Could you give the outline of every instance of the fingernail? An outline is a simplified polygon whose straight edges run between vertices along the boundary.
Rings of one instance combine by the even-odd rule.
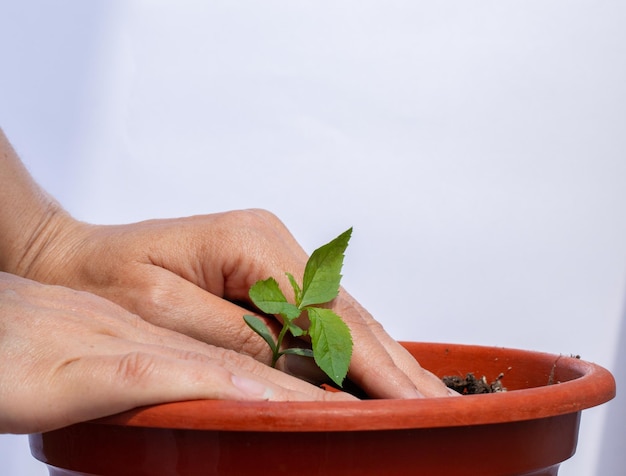
[[[231,380],[234,386],[241,391],[252,398],[267,400],[271,398],[273,391],[265,385],[257,381],[245,377],[241,377],[236,375],[232,375]]]

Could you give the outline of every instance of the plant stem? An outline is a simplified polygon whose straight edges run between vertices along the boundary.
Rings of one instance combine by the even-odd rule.
[[[288,325],[285,323],[283,323],[283,326],[278,336],[275,349],[273,353],[272,362],[271,367],[275,368],[277,361],[282,355],[281,349],[283,340],[286,333],[288,329]]]

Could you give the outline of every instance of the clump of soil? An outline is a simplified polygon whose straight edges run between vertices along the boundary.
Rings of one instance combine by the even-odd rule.
[[[444,376],[442,380],[447,387],[450,388],[463,395],[467,395],[504,392],[507,389],[502,385],[501,380],[505,374],[501,374],[489,384],[485,376],[478,378],[472,373],[468,373],[465,377],[457,376]]]

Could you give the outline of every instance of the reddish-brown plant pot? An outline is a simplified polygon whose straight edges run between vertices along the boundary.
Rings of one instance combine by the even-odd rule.
[[[575,453],[581,410],[609,401],[615,394],[615,381],[608,371],[594,364],[570,357],[534,352],[491,347],[422,343],[404,343],[405,347],[426,367],[438,375],[465,375],[468,371],[493,380],[502,372],[508,392],[459,397],[415,400],[368,400],[348,403],[195,401],[165,404],[137,409],[119,415],[30,436],[31,454],[48,465],[51,476],[84,475],[114,476],[231,475],[406,475],[449,476],[476,474],[483,476],[526,475],[557,476],[559,465]]]

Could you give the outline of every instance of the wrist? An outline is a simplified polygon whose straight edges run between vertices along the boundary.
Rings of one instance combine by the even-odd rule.
[[[7,234],[13,237],[2,241],[0,256],[0,270],[30,279],[41,281],[47,281],[48,269],[53,267],[60,261],[59,257],[64,253],[63,249],[71,245],[69,239],[69,230],[74,229],[76,221],[55,202],[51,200],[36,209],[29,212],[17,209],[15,213],[20,213],[20,217],[12,222],[12,233]]]
[[[0,270],[32,279],[39,279],[37,269],[45,270],[51,257],[61,249],[68,246],[65,241],[71,231],[81,224],[75,220],[49,195],[36,184],[3,133],[0,128]]]

